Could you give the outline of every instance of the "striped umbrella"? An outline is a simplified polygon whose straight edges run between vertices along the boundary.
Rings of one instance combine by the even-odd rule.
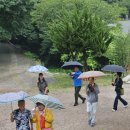
[[[35,103],[39,102],[40,103],[44,104],[47,108],[62,109],[64,109],[64,107],[62,103],[57,99],[51,96],[39,94],[31,97],[30,96],[30,100],[34,102]]]

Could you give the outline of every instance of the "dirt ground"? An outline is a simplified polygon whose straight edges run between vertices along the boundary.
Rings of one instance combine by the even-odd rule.
[[[100,90],[101,92],[99,96],[99,101],[97,115],[97,125],[93,128],[92,129],[89,125],[88,127],[87,121],[86,104],[82,104],[80,100],[79,101],[79,106],[74,107],[73,104],[74,103],[73,90],[72,88],[65,90],[60,90],[57,92],[53,92],[49,94],[53,96],[56,97],[62,101],[65,106],[66,109],[62,110],[53,110],[54,116],[54,126],[55,130],[92,130],[90,129],[97,130],[130,130],[130,109],[129,107],[125,109],[121,103],[119,103],[118,111],[117,112],[113,112],[111,111],[115,94],[114,95],[114,90],[111,86],[105,87],[100,86]],[[15,123],[10,123],[9,118],[9,117],[11,110],[11,105],[9,104],[5,105],[0,105],[0,130],[15,130]],[[124,86],[125,90],[125,96],[123,96],[129,103],[130,99],[130,85],[126,85]],[[27,100],[26,103],[27,108],[31,110],[34,106],[34,105],[31,101]],[[28,89],[28,93],[31,95],[37,94],[39,92],[35,89]],[[13,105],[13,109],[17,108],[17,104],[15,102]],[[84,88],[83,88],[81,93],[85,96]],[[1,85],[0,83],[0,87],[2,87]],[[11,90],[12,89],[8,90],[11,91]]]
[[[112,112],[111,110],[113,105],[114,97],[115,97],[114,88],[111,86],[106,87],[100,86],[98,87],[100,88],[99,101],[97,115],[97,125],[93,128],[92,129],[89,125],[88,127],[87,121],[86,104],[82,104],[80,100],[79,101],[79,105],[75,107],[73,106],[74,100],[73,88],[61,90],[54,92],[52,92],[49,94],[61,100],[65,106],[66,109],[62,110],[53,110],[54,116],[54,130],[107,130],[130,130],[130,107],[129,107],[125,109],[121,103],[119,101],[118,111],[116,112]],[[31,65],[27,64],[29,61],[19,55],[19,56],[12,53],[11,55],[4,57],[2,63],[4,63],[5,64],[0,64],[0,93],[8,92],[13,91],[18,91],[22,90],[27,92],[31,95],[34,95],[38,93],[38,91],[35,86],[37,79],[37,75],[33,74],[29,74],[26,69]],[[10,103],[5,105],[0,105],[0,130],[15,130],[15,123],[11,123],[9,120],[10,115],[11,111],[11,107]],[[129,103],[130,101],[130,84],[126,84],[125,86],[124,84],[125,92],[125,96],[123,96]],[[27,100],[26,103],[26,107],[31,110],[34,106],[34,105],[31,101]],[[85,89],[83,86],[81,94],[85,96]],[[17,103],[13,103],[13,109],[17,109]],[[7,65],[7,61],[5,61],[9,56],[9,60]],[[52,78],[50,74],[47,75]],[[2,57],[6,54],[2,54],[4,55],[0,57]]]

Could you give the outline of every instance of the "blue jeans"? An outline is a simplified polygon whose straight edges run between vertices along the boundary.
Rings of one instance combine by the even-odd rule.
[[[122,105],[127,105],[128,103],[121,97],[120,93],[116,92],[117,95],[116,95],[113,107],[113,109],[117,110],[118,104],[118,100],[119,100],[124,104]]]

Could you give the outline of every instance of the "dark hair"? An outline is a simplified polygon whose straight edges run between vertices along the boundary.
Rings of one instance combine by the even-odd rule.
[[[122,72],[117,72],[117,74],[120,78],[122,76]]]
[[[44,76],[43,75],[43,73],[39,73],[38,82],[38,83],[41,82],[40,77],[40,76]],[[44,77],[42,79],[45,83],[45,78]]]
[[[39,73],[39,76],[43,76],[43,73]]]
[[[21,103],[25,103],[25,100],[20,100],[19,99],[18,104]]]
[[[96,78],[92,77],[91,77],[87,79],[90,79],[91,78],[93,80]]]

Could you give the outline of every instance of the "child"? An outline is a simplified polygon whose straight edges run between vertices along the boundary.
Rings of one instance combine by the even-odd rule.
[[[94,78],[93,77],[88,79],[89,81],[89,83],[86,87],[87,101],[87,106],[88,120],[88,124],[92,127],[94,127],[96,124],[96,113],[97,109],[98,99],[99,90],[98,85],[94,83]]]

